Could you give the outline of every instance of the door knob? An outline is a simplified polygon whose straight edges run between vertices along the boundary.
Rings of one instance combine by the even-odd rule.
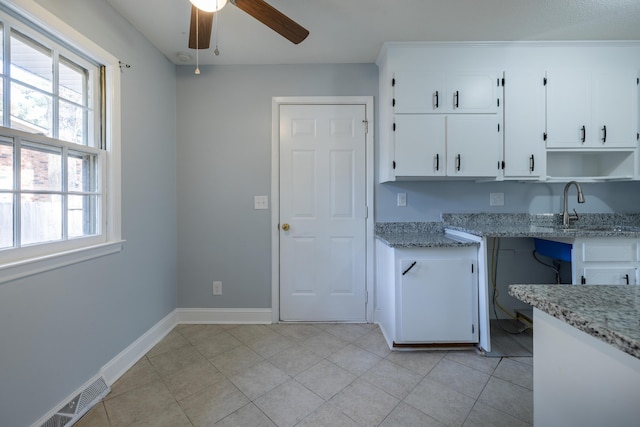
[[[288,231],[290,229],[290,225],[287,223],[286,223],[282,225],[282,230],[284,231]]]

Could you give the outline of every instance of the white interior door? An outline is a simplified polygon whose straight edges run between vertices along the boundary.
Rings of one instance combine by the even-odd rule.
[[[279,126],[280,150],[280,321],[366,321],[366,144],[365,105],[281,105]]]

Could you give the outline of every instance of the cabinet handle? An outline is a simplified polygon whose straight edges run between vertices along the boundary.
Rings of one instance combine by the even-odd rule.
[[[630,284],[629,279],[629,275],[627,274],[625,275],[626,285],[629,285]]]
[[[438,91],[435,91],[434,95],[435,101],[435,109],[439,108],[439,95]]]
[[[586,140],[586,127],[583,125],[581,128],[581,141],[583,144]]]
[[[435,166],[435,170],[438,171],[439,171],[439,154],[436,154],[434,157]]]
[[[415,261],[404,271],[403,271],[402,275],[404,276],[405,275],[415,266],[417,262]]]
[[[533,153],[530,158],[530,172],[534,172],[535,166],[535,161]]]
[[[604,125],[602,129],[603,133],[602,142],[605,143],[606,143],[607,133],[606,125]]]
[[[460,171],[461,167],[461,156],[459,153],[456,157],[456,170],[459,171]]]
[[[454,96],[454,108],[459,108],[459,91],[455,91]]]

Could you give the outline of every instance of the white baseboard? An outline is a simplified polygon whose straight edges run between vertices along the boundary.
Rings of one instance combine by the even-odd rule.
[[[38,427],[56,413],[60,407],[82,392],[87,386],[102,376],[109,387],[114,383],[170,332],[177,324],[272,324],[272,309],[266,309],[192,309],[184,308],[174,310],[147,331],[100,369],[98,373],[78,389],[72,393],[59,404],[46,414],[41,417],[32,427]]]
[[[177,324],[176,310],[175,310],[161,320],[110,361],[101,369],[101,373],[109,387],[145,355],[152,348],[166,336]]]
[[[272,324],[272,312],[271,308],[263,309],[256,308],[248,309],[205,308],[201,309],[181,308],[176,309],[178,322],[180,324]]]

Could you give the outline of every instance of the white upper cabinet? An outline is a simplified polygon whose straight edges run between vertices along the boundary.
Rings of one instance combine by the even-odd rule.
[[[470,113],[496,113],[498,109],[498,99],[497,95],[498,77],[496,72],[456,71],[428,71],[413,70],[395,72],[393,81],[394,93],[393,105],[395,114]]]
[[[500,170],[500,152],[502,140],[498,115],[492,114],[461,114],[443,115],[411,114],[399,115],[395,116],[395,141],[394,170],[396,178],[455,177],[496,178]]]
[[[637,145],[638,113],[638,89],[636,72],[622,69],[618,70],[593,71],[583,70],[552,70],[547,72],[547,129],[548,135],[547,148],[632,148]]]
[[[544,84],[545,72],[540,70],[520,69],[506,70],[505,76],[504,95],[505,104],[504,113],[504,158],[505,162],[504,173],[505,179],[537,179],[545,174],[546,160],[544,150],[545,146],[544,135],[546,130],[545,117],[545,88]]]
[[[428,177],[445,176],[446,163],[445,116],[441,115],[408,114],[395,116],[395,175],[403,177]]]
[[[500,123],[496,115],[451,115],[447,117],[447,175],[453,177],[464,177],[497,178],[501,168],[501,157],[500,152],[502,141],[502,134],[500,130]]]

